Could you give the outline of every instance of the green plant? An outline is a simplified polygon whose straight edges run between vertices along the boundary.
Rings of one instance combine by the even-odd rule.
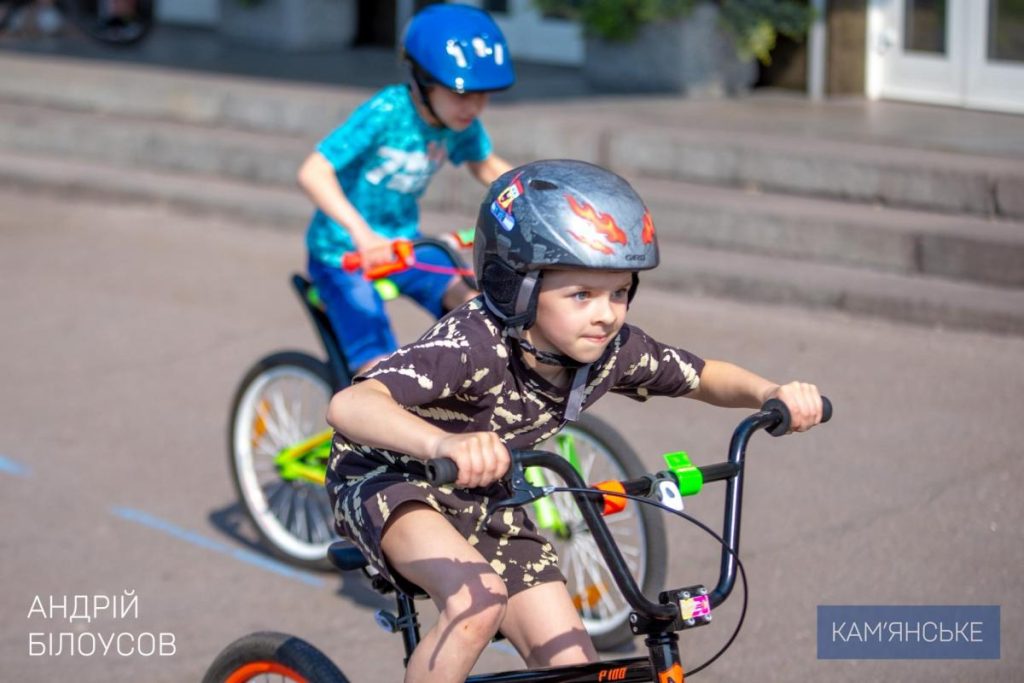
[[[813,11],[805,0],[708,0],[719,4],[722,26],[733,35],[739,55],[744,58],[755,57],[765,64],[770,63],[770,54],[780,33],[799,40],[804,36],[813,17]],[[579,20],[586,34],[610,41],[628,41],[633,39],[643,24],[676,19],[690,13],[699,0],[534,0],[535,5],[544,14],[554,15]]]

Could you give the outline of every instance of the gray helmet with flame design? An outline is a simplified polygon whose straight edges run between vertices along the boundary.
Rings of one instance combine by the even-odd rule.
[[[620,176],[596,165],[575,160],[541,160],[521,166],[506,173],[493,182],[480,209],[476,225],[474,256],[475,273],[487,305],[509,328],[527,329],[534,323],[541,271],[552,268],[581,268],[634,272],[633,284],[629,294],[631,301],[638,283],[636,271],[652,269],[658,265],[659,259],[655,229],[649,212],[636,191]]]

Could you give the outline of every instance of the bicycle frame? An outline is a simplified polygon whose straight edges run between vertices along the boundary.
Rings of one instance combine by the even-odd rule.
[[[466,683],[538,683],[547,682],[574,683],[603,683],[607,681],[655,681],[659,683],[683,683],[684,675],[678,645],[678,631],[692,625],[683,620],[675,600],[681,589],[662,591],[656,604],[643,595],[629,571],[602,517],[599,491],[590,494],[573,491],[573,496],[620,591],[634,610],[630,617],[633,633],[646,636],[647,657],[633,657],[582,665],[485,674],[469,677]],[[747,444],[755,431],[772,428],[780,423],[780,414],[773,410],[763,409],[741,421],[731,437],[728,461],[697,468],[706,482],[725,481],[727,488],[724,510],[721,561],[718,581],[708,600],[712,608],[722,604],[730,595],[735,583],[742,508],[743,472]],[[557,473],[572,489],[587,489],[586,485],[574,467],[561,456],[543,451],[515,451],[512,456],[516,467],[542,467]],[[398,617],[393,624],[402,633],[407,661],[420,639],[417,611],[411,596],[396,592]],[[337,566],[347,569],[343,560]]]

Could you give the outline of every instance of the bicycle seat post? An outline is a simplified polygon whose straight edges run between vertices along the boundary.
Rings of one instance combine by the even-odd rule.
[[[421,638],[418,620],[418,613],[412,597],[399,590],[396,590],[396,603],[398,614],[397,626],[401,630],[405,654],[402,666],[407,667],[411,655],[419,643]]]

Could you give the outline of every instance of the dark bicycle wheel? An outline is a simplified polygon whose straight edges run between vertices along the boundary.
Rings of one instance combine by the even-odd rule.
[[[330,445],[329,432],[324,420],[328,403],[334,391],[333,375],[325,363],[301,352],[287,351],[267,356],[256,363],[242,380],[234,399],[229,428],[229,456],[232,475],[241,504],[263,542],[275,555],[291,564],[310,569],[327,570],[331,568],[326,556],[327,546],[339,539],[333,528],[333,514],[323,482]]]
[[[154,21],[154,0],[119,0],[129,6],[121,17],[111,13],[111,6],[115,4],[105,0],[66,0],[62,4],[72,21],[86,34],[97,41],[116,46],[128,46],[138,43],[151,31]]]
[[[550,498],[556,509],[556,525],[534,519],[556,548],[569,592],[597,649],[610,650],[631,641],[633,637],[628,621],[631,608],[619,591],[576,504],[568,493],[555,493]],[[575,464],[584,480],[589,483],[636,478],[648,472],[629,443],[610,425],[593,415],[585,414],[577,422],[568,424],[560,433],[537,448],[559,453]],[[662,589],[666,573],[667,557],[663,519],[658,509],[630,502],[624,511],[604,518],[627,565],[643,592],[649,595]],[[563,485],[562,480],[546,470],[544,476],[550,484]]]
[[[313,683],[348,683],[348,679],[327,657],[314,646],[299,638],[276,632],[258,632],[243,637],[230,644],[216,657],[203,678],[203,683],[268,683],[272,682]]]

